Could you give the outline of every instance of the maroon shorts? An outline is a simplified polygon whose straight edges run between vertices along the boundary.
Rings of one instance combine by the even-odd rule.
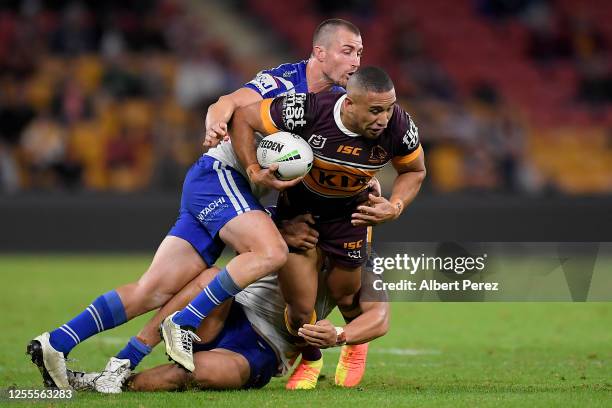
[[[327,255],[333,262],[347,268],[355,268],[360,266],[367,260],[367,227],[356,227],[352,225],[350,219],[327,222],[317,222],[314,228],[319,232],[318,245]]]

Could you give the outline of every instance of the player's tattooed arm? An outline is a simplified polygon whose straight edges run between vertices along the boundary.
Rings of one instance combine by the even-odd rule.
[[[397,209],[396,219],[400,215],[405,208],[414,200],[417,195],[426,176],[426,170],[423,149],[419,147],[419,152],[415,159],[407,163],[402,164],[394,163],[394,166],[399,175],[395,179],[390,199],[391,204]]]
[[[268,188],[275,189],[281,191],[295,185],[300,182],[302,178],[298,178],[288,181],[283,181],[278,179],[275,174],[278,169],[278,164],[272,164],[267,168],[261,168],[257,160],[256,152],[255,137],[254,133],[259,132],[263,134],[267,134],[271,133],[272,129],[264,124],[261,114],[262,109],[269,109],[269,101],[266,105],[265,100],[244,107],[238,108],[234,114],[231,127],[232,137],[232,146],[239,160],[246,170],[249,179],[255,184]]]
[[[263,98],[254,90],[246,87],[243,87],[227,95],[221,96],[218,101],[212,104],[208,109],[205,120],[205,138],[203,144],[205,148],[215,147],[220,141],[229,139],[228,124],[236,109],[259,101]]]

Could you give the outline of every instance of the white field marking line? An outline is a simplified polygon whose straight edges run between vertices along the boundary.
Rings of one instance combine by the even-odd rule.
[[[372,346],[367,352],[375,354],[400,355],[410,356],[429,355],[439,355],[443,352],[439,350],[427,349],[394,348],[381,348]],[[101,343],[109,345],[125,345],[129,341],[129,337],[106,336],[104,337],[88,339],[90,340],[88,341]],[[334,348],[324,349],[323,352],[328,353],[340,353],[340,347],[336,347]]]
[[[377,348],[373,347],[368,350],[369,353],[379,354],[398,355],[416,356],[421,355],[439,355],[443,353],[439,350],[414,349],[394,348]],[[324,352],[335,353],[339,353],[341,348],[331,348],[323,350]]]
[[[110,345],[126,345],[127,343],[130,339],[130,337],[129,337],[104,336],[106,337],[93,338],[89,340],[93,343],[95,342]]]

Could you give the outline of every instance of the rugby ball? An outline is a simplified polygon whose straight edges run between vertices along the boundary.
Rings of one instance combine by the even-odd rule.
[[[288,132],[279,132],[267,136],[262,139],[257,149],[257,158],[261,167],[266,168],[275,163],[279,165],[276,175],[280,180],[291,180],[304,175],[310,171],[313,161],[313,153],[311,148],[307,142],[299,136],[293,134]]]

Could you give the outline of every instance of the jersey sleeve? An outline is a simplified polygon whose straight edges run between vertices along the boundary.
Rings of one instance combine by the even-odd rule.
[[[287,131],[305,137],[310,129],[314,126],[314,122],[316,115],[316,94],[295,93],[273,99],[267,99],[262,102],[260,112],[262,121],[267,132],[272,133],[279,131]]]
[[[273,70],[266,70],[258,73],[254,79],[243,86],[252,89],[262,96],[262,98],[272,98],[292,91],[294,87],[292,83],[275,74]]]
[[[422,151],[419,136],[418,128],[408,113],[396,105],[394,115],[392,119],[393,154],[392,161],[395,167],[407,164],[413,161],[419,156]]]

